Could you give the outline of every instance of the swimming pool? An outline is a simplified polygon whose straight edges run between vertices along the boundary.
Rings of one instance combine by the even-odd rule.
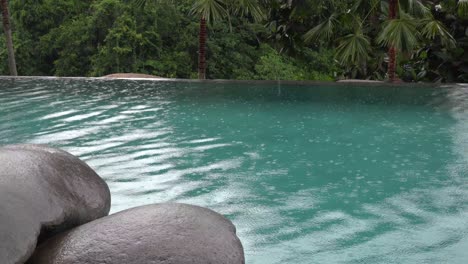
[[[276,83],[102,80],[92,79],[0,79],[0,144],[29,143],[43,143],[62,148],[78,156],[92,166],[108,183],[112,194],[112,212],[143,204],[171,201],[190,203],[214,209],[232,220],[244,245],[247,263],[464,263],[468,257],[468,110],[468,87],[431,87],[359,85]]]

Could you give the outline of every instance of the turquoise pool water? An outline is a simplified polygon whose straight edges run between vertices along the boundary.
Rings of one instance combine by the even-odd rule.
[[[258,84],[82,80],[13,80],[2,79],[0,83],[0,144],[29,143],[44,143],[65,149],[89,163],[109,184],[112,194],[112,212],[143,204],[171,201],[190,203],[211,208],[225,215],[234,222],[245,248],[247,263],[467,263],[468,249],[468,87],[433,88],[424,87],[320,86],[274,84]]]

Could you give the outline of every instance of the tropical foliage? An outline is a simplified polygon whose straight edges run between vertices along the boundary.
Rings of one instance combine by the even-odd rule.
[[[245,79],[333,80],[341,78],[388,79],[388,71],[392,56],[388,51],[394,49],[397,76],[406,81],[468,82],[468,0],[450,0],[434,1],[412,0],[242,0],[235,1],[217,0],[10,0],[11,29],[19,75],[98,76],[116,72],[138,72],[167,77],[196,78],[200,76],[200,60],[205,61],[206,78]],[[8,50],[5,41],[0,41],[0,74],[8,74]],[[207,22],[204,50],[200,49],[200,26],[203,19]],[[391,20],[391,8],[394,3],[397,7],[395,17]]]
[[[0,7],[2,15],[2,24],[5,34],[6,44],[8,56],[8,64],[10,72],[10,75],[15,76],[17,75],[17,71],[15,59],[14,51],[10,21],[9,8],[7,0],[0,0]]]

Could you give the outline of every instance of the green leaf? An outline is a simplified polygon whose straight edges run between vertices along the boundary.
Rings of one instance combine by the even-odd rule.
[[[251,15],[254,20],[258,22],[263,20],[266,19],[266,16],[261,8],[260,3],[259,5],[258,0],[240,0],[236,1],[233,1],[232,5],[235,14],[242,16],[244,16]]]
[[[458,15],[463,18],[468,18],[468,0],[459,0],[458,3]]]
[[[419,54],[419,58],[424,59],[425,59],[429,56],[428,55],[427,51],[423,51]]]
[[[211,23],[214,21],[220,20],[228,15],[228,14],[224,0],[196,0],[192,8],[191,13],[199,15],[207,20],[207,22]]]
[[[331,39],[334,33],[335,28],[338,24],[337,15],[336,13],[333,13],[324,21],[308,31],[304,36],[304,40],[309,43],[312,42],[316,41],[323,40],[327,41]]]
[[[403,16],[403,17],[386,22],[383,29],[380,33],[377,39],[378,43],[384,46],[389,47],[394,47],[398,50],[408,52],[412,51],[419,43],[418,39],[418,35],[417,24],[415,20],[408,16]]]
[[[456,44],[456,41],[441,21],[436,20],[432,18],[433,19],[426,19],[422,20],[422,24],[423,26],[421,30],[421,34],[426,38],[430,40],[434,40],[437,37],[439,37],[441,41],[442,45],[443,45],[448,48],[455,48]]]
[[[340,43],[336,51],[336,56],[342,65],[359,65],[365,62],[369,59],[370,55],[369,54],[371,50],[370,42],[369,38],[362,33],[363,32],[359,30],[354,33],[346,36],[340,39]]]
[[[420,0],[399,0],[399,5],[404,12],[408,13],[417,17],[426,17],[432,14],[429,8]]]

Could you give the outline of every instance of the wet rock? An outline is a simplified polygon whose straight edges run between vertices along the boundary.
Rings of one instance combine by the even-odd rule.
[[[0,263],[5,264],[24,263],[32,254],[38,241],[43,240],[57,233],[107,215],[110,208],[110,193],[107,185],[90,167],[76,157],[64,151],[41,145],[13,145],[0,147]]]
[[[141,264],[145,263],[158,264],[210,264],[239,264],[245,262],[241,242],[235,234],[236,230],[233,224],[218,213],[205,208],[183,204],[173,204],[169,203],[144,206],[126,210],[94,221],[78,227],[49,239],[38,247],[28,264]]]

